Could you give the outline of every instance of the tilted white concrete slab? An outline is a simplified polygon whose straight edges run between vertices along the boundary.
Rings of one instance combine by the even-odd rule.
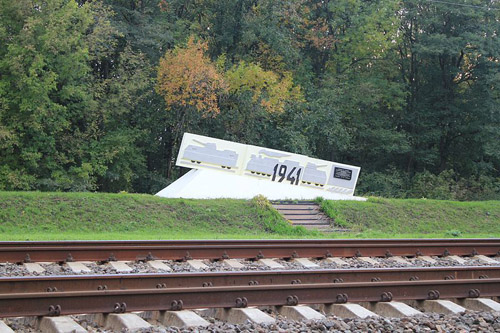
[[[169,273],[173,269],[160,260],[152,260],[147,262],[150,267],[154,269],[164,271],[168,271]]]
[[[259,263],[265,266],[276,269],[283,269],[284,267],[284,266],[276,262],[272,259],[259,259],[258,262]]]
[[[357,259],[364,262],[374,265],[379,265],[379,262],[374,259],[370,257],[358,257]]]
[[[317,264],[306,258],[294,258],[293,261],[300,264],[301,265],[306,268],[317,268],[321,267]]]
[[[468,309],[478,311],[491,311],[500,312],[500,303],[497,302],[491,299],[485,298],[468,298],[464,299],[461,299],[457,301],[460,305]]]
[[[423,313],[410,306],[406,304],[401,302],[392,301],[390,302],[378,302],[373,304],[371,303],[367,303],[368,309],[382,316],[387,317],[392,317],[397,318],[422,314]]]
[[[31,273],[43,273],[45,270],[40,264],[36,263],[24,263],[23,265],[26,270]]]
[[[134,269],[126,264],[128,263],[127,262],[117,261],[112,261],[108,263],[109,266],[114,269],[119,273],[127,273],[132,271]]]
[[[205,199],[225,198],[244,199],[250,199],[258,195],[263,195],[270,200],[290,199],[299,200],[312,200],[320,196],[325,199],[334,200],[350,200],[365,201],[365,198],[336,193],[325,191],[321,191],[305,186],[292,186],[283,183],[273,182],[263,179],[244,177],[219,171],[192,169],[186,174],[156,194],[157,196],[169,198],[182,198]]]
[[[80,262],[67,262],[66,264],[68,268],[69,268],[75,273],[80,273],[84,272],[87,273],[91,272],[90,268],[89,268],[82,263]]]
[[[233,259],[226,259],[222,261],[224,262],[223,263],[228,266],[235,269],[241,269],[245,267],[245,266],[238,261],[239,260]]]
[[[59,317],[44,317],[40,320],[39,325],[39,329],[44,333],[87,333],[87,330],[82,327],[71,318],[67,316],[61,316]]]
[[[325,259],[328,262],[336,264],[337,266],[350,265],[347,262],[337,257],[329,257]]]
[[[404,258],[400,256],[395,256],[390,258],[391,260],[401,264],[408,265],[413,265],[412,263],[405,258]]]
[[[14,331],[4,322],[0,320],[0,333],[14,333]]]
[[[490,264],[500,264],[500,262],[492,258],[488,257],[484,255],[477,255],[472,258],[477,259],[483,262]]]
[[[466,263],[466,260],[459,256],[453,255],[449,256],[447,258],[457,262],[462,265]]]
[[[199,270],[208,269],[209,267],[201,260],[196,259],[194,260],[187,260],[188,265],[190,266],[194,269]]]
[[[458,304],[454,302],[447,300],[426,300],[422,301],[406,302],[411,306],[419,309],[423,309],[426,312],[430,312],[446,314],[457,314],[466,311],[466,309]]]
[[[276,320],[270,316],[262,311],[256,308],[228,308],[230,309],[219,308],[216,312],[215,317],[220,320],[228,322],[234,324],[238,324],[245,323],[247,320],[251,322],[259,324],[264,323],[272,323]]]
[[[431,264],[434,264],[438,262],[433,258],[429,256],[419,256],[418,259],[425,261]]]
[[[172,326],[181,328],[198,327],[205,327],[211,324],[194,312],[189,310],[182,310],[180,311],[157,311],[158,315],[153,315],[153,319],[155,319],[162,324],[166,326]]]
[[[282,306],[276,307],[276,311],[285,317],[289,319],[297,321],[306,320],[318,320],[325,319],[325,316],[308,306],[299,305],[295,306]]]
[[[327,314],[333,314],[338,317],[343,318],[358,318],[363,319],[369,317],[378,317],[377,314],[365,308],[358,304],[350,303],[346,303],[342,304],[320,304],[320,310]]]
[[[110,329],[114,331],[121,331],[125,329],[132,331],[136,331],[141,329],[145,329],[151,327],[151,324],[150,324],[136,314],[128,313],[122,314],[109,314],[105,316],[105,328]]]

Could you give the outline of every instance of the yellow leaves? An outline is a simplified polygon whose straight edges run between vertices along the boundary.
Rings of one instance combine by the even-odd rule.
[[[217,71],[216,66],[203,54],[207,47],[206,43],[196,42],[191,37],[185,48],[178,47],[173,50],[167,51],[165,55],[160,61],[158,70],[156,91],[163,96],[168,107],[185,107],[192,106],[205,117],[210,116],[216,116],[220,111],[218,104],[218,94],[226,90],[224,80],[221,74]]]
[[[167,52],[160,62],[158,70],[156,91],[164,97],[166,103],[169,108],[182,108],[193,107],[205,117],[217,115],[220,111],[218,103],[219,97],[227,92],[231,94],[241,94],[250,93],[252,103],[259,103],[268,113],[279,113],[283,112],[287,103],[299,102],[304,99],[299,87],[294,85],[290,71],[279,74],[273,71],[266,71],[257,64],[242,62],[233,66],[223,75],[222,72],[226,59],[223,54],[214,64],[204,54],[207,47],[206,43],[195,42],[192,37],[184,48],[179,47]]]
[[[272,71],[266,71],[256,64],[248,64],[243,61],[236,65],[226,72],[226,78],[230,93],[241,93],[248,92],[252,93],[252,101],[256,103],[259,102],[261,106],[271,113],[280,113],[284,111],[287,102],[300,102],[303,98],[299,87],[293,85],[293,81],[290,72],[285,72],[281,76]]]

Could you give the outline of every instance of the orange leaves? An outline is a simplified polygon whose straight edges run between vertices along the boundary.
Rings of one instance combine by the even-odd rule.
[[[303,101],[303,97],[299,87],[294,85],[291,74],[287,72],[278,73],[264,70],[257,64],[241,62],[223,73],[220,72],[224,66],[225,58],[221,57],[217,63],[213,63],[203,54],[207,47],[205,43],[195,42],[192,37],[184,48],[179,47],[167,52],[160,62],[158,70],[156,91],[164,97],[167,107],[181,109],[192,108],[201,113],[203,117],[215,117],[220,111],[218,103],[219,97],[225,93],[236,94],[251,93],[251,101],[258,104],[269,113],[278,113],[283,112],[287,103]]]
[[[163,96],[168,107],[172,108],[177,107],[193,107],[205,117],[212,116],[216,116],[220,111],[218,104],[218,95],[226,90],[223,77],[217,70],[215,65],[203,54],[207,47],[205,43],[196,42],[191,37],[185,48],[178,47],[171,51],[167,51],[164,57],[160,61],[157,78],[157,84],[156,89],[159,94]]]

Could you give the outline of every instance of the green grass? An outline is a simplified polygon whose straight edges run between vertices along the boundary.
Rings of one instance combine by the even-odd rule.
[[[320,233],[310,232],[301,227],[293,227],[274,210],[264,198],[257,198],[248,201],[223,199],[215,200],[167,199],[148,195],[126,194],[86,193],[0,192],[0,240],[42,240],[75,239],[181,239],[258,238],[317,237]]]
[[[352,230],[351,236],[365,238],[409,238],[444,237],[448,238],[459,237],[500,237],[500,201],[465,202],[419,199],[395,199],[369,198],[366,202],[346,201],[335,201],[319,200],[323,211],[335,220],[337,224],[344,226]]]
[[[413,238],[462,237],[500,237],[500,201],[472,202],[458,202],[431,200],[401,200],[370,198],[367,202],[319,200],[324,211],[338,223],[351,229],[350,233],[323,234],[292,226],[279,215],[262,196],[249,200],[231,200],[227,199],[213,200],[167,199],[149,195],[127,194],[81,193],[0,192],[0,240],[9,240],[144,239],[234,239],[321,238]]]

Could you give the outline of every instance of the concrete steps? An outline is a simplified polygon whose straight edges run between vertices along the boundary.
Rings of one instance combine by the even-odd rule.
[[[295,226],[302,226],[307,229],[320,231],[323,232],[344,232],[349,230],[344,228],[338,227],[334,225],[334,221],[324,214],[320,209],[319,205],[313,201],[272,201],[272,206],[276,209],[288,220]]]

